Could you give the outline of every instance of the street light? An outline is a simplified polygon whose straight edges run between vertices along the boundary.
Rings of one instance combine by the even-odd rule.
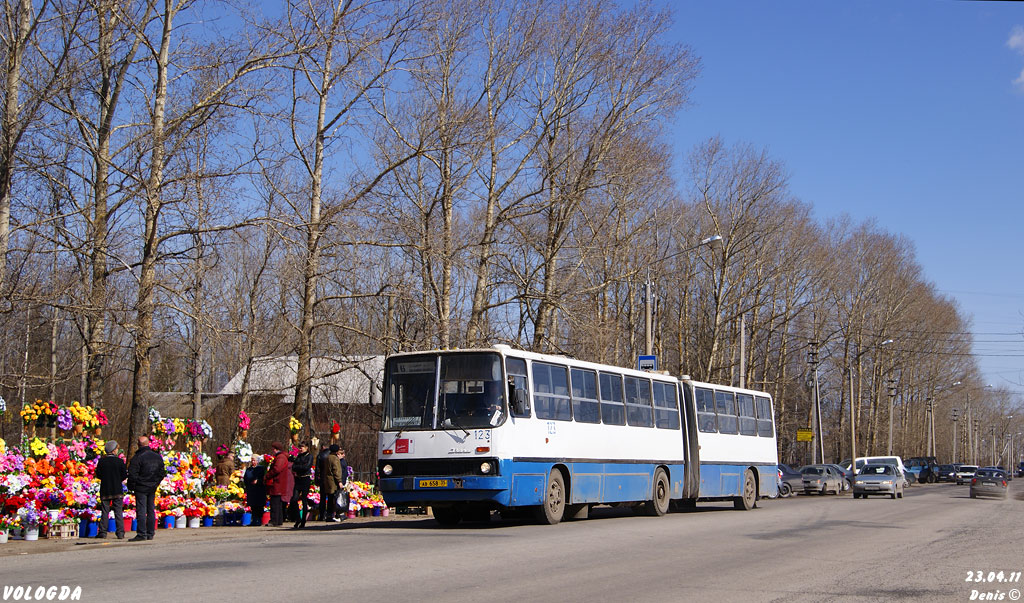
[[[653,295],[652,291],[653,284],[650,278],[650,265],[648,265],[647,274],[647,279],[645,283],[645,353],[650,356],[653,352],[653,315],[652,311]],[[719,235],[714,235],[701,240],[698,244],[679,251],[659,259],[651,263],[659,263],[697,249],[703,246],[708,245],[713,249],[722,245],[723,238]]]
[[[957,463],[957,450],[958,446],[957,433],[957,427],[960,409],[954,407],[952,410],[952,420],[954,424],[953,429],[952,454],[952,463]]]

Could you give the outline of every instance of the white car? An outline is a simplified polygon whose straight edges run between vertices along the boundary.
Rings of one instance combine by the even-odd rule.
[[[969,484],[979,467],[972,465],[959,465],[956,470],[956,481],[957,485]]]

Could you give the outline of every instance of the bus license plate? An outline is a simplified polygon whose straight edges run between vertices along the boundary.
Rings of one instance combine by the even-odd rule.
[[[421,479],[418,483],[418,488],[444,488],[448,487],[449,483],[447,479],[437,479],[431,480]]]

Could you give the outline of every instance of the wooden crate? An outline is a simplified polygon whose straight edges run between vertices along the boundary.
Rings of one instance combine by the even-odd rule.
[[[79,536],[79,526],[76,524],[60,524],[58,525],[52,526],[48,529],[47,536],[48,539],[56,539],[60,540],[77,539]]]

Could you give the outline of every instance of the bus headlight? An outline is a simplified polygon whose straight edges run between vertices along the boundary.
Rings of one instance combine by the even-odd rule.
[[[482,462],[480,466],[480,470],[482,474],[487,474],[491,473],[493,467],[490,462]]]
[[[393,467],[389,464],[385,464],[382,468],[382,473],[387,476],[391,475],[393,471]]]

